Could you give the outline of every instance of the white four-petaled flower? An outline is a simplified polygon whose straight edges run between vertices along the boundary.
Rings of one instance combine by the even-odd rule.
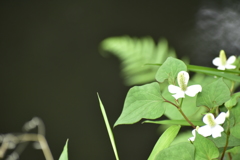
[[[219,66],[218,67],[217,69],[221,70],[230,69],[235,69],[236,67],[235,65],[231,65],[235,62],[236,58],[235,56],[230,56],[227,60],[226,57],[225,52],[222,50],[221,49],[219,56],[219,57],[214,58],[213,61],[212,61],[215,66]]]
[[[197,93],[202,91],[202,89],[201,85],[197,85],[187,86],[189,79],[189,74],[185,71],[180,71],[178,74],[177,79],[179,86],[178,88],[178,86],[170,85],[169,84],[168,89],[170,93],[174,93],[173,97],[176,99],[180,98],[184,98],[185,96],[185,94],[191,97],[194,97]]]
[[[216,120],[214,117],[212,113],[207,113],[203,118],[203,122],[207,125],[205,125],[201,127],[197,130],[199,134],[203,135],[205,137],[212,135],[213,138],[220,137],[221,137],[221,132],[225,131],[224,130],[223,127],[218,124],[223,124],[226,118],[226,113],[222,112],[216,117]]]

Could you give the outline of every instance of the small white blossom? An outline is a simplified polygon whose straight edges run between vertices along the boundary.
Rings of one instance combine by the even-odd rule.
[[[196,131],[198,131],[199,127],[198,125],[195,130],[194,128],[192,131],[192,133],[193,137],[191,137],[187,140],[191,141],[194,141],[196,137]]]
[[[208,113],[203,117],[203,121],[206,125],[201,127],[198,129],[198,133],[204,136],[205,137],[212,135],[213,138],[220,137],[221,137],[221,132],[225,131],[224,130],[223,127],[218,124],[223,124],[226,118],[226,113],[222,112],[221,112],[216,119],[214,117],[212,113]]]
[[[221,70],[230,69],[235,69],[236,67],[235,65],[231,65],[235,62],[236,58],[235,56],[230,56],[226,61],[226,56],[224,51],[222,50],[221,49],[219,56],[219,57],[214,58],[212,62],[215,66],[219,66],[218,67],[217,69]]]
[[[182,71],[178,73],[177,79],[179,86],[179,87],[174,85],[170,85],[169,84],[168,89],[170,93],[174,93],[176,95],[172,95],[175,99],[182,98],[186,97],[185,96],[185,94],[191,97],[194,97],[197,93],[202,91],[202,89],[201,85],[197,85],[187,86],[189,79],[189,75],[186,71]]]

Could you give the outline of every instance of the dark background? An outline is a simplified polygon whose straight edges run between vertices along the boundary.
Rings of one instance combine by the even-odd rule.
[[[205,60],[200,58],[198,45],[202,42],[209,45],[209,41],[203,42],[196,30],[203,31],[208,35],[206,28],[200,29],[197,25],[199,9],[204,5],[204,1],[194,1],[190,0],[182,1],[153,0],[149,1],[120,1],[104,0],[98,1],[76,0],[70,1],[56,0],[42,1],[18,0],[0,0],[0,98],[1,114],[0,118],[1,134],[21,132],[23,124],[35,116],[41,117],[46,126],[46,136],[55,160],[58,159],[67,138],[69,138],[69,159],[95,159],[108,160],[115,159],[100,110],[96,94],[98,91],[106,110],[112,126],[121,112],[124,99],[129,87],[124,86],[120,75],[119,62],[116,57],[104,58],[99,54],[99,43],[107,37],[127,35],[140,37],[145,36],[152,36],[156,41],[161,37],[165,37],[176,51],[179,56],[190,56],[192,64],[211,65],[211,59]],[[159,136],[156,125],[146,124],[142,125],[138,123],[134,125],[119,126],[113,129],[119,153],[120,159],[127,159],[146,160]],[[20,159],[44,159],[42,152],[29,145],[23,153]],[[208,48],[208,52],[201,53],[213,58],[219,54],[219,45],[212,49],[203,44],[201,50]],[[237,46],[229,52],[238,50]],[[220,42],[212,40],[215,44]]]

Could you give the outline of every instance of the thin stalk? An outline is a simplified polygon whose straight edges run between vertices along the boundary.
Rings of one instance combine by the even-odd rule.
[[[231,153],[228,153],[229,159],[229,160],[233,160],[232,159]]]
[[[191,126],[195,129],[196,127],[187,117],[181,109],[181,108],[178,109],[182,115]]]
[[[183,97],[180,103],[180,106],[179,107],[181,108],[184,98],[183,100]]]
[[[226,150],[228,146],[228,145],[230,134],[229,124],[230,126],[229,121],[228,119],[228,123],[227,136],[226,141],[222,155],[220,160],[223,160]]]
[[[225,153],[228,145],[229,139],[229,135],[231,134],[227,134],[226,142],[222,155],[220,160],[223,160]]]
[[[173,103],[169,101],[164,98],[163,98],[165,102],[169,103],[176,107],[185,119],[195,130],[196,127],[187,117],[181,109],[180,107]]]

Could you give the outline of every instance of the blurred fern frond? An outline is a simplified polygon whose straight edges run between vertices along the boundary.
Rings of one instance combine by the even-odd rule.
[[[111,37],[106,39],[102,41],[100,46],[102,50],[102,54],[105,55],[108,53],[110,53],[118,57],[121,62],[122,75],[124,79],[125,84],[129,86],[138,84],[142,84],[154,81],[156,72],[158,70],[158,66],[152,65],[145,65],[148,64],[163,63],[169,56],[176,57],[175,51],[171,48],[169,48],[167,40],[163,38],[159,40],[159,41],[156,45],[154,41],[151,37],[138,38],[126,36],[122,36],[120,37]]]

